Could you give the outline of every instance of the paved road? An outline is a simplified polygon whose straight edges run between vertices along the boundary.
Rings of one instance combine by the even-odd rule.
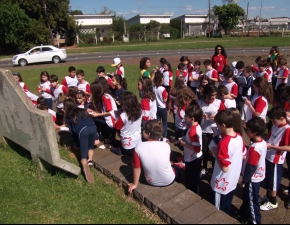
[[[112,52],[102,53],[104,52],[98,53],[99,52],[93,53],[85,53],[69,54],[66,63],[76,62],[78,63],[85,62],[92,60],[102,59],[112,59],[117,56],[123,59],[128,58],[133,58],[137,57],[140,58],[144,56],[149,57],[176,56],[188,55],[189,56],[196,56],[209,57],[213,55],[213,49],[196,49],[194,50],[163,50],[157,51],[123,52]],[[227,49],[228,56],[253,56],[264,55],[268,54],[270,48],[246,48],[244,49]],[[13,66],[10,59],[4,59],[0,61],[0,68],[12,68]],[[281,54],[286,55],[290,55],[290,47],[280,48]]]

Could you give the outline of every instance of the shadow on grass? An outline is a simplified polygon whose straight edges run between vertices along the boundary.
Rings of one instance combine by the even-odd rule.
[[[45,170],[50,176],[54,176],[59,175],[63,177],[74,178],[78,177],[66,171],[65,171],[50,164],[44,160],[40,158],[40,160]],[[31,153],[26,149],[9,139],[7,138],[5,138],[5,140],[8,146],[14,151],[22,157],[32,161]]]

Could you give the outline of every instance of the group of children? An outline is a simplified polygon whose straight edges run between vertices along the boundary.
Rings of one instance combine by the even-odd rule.
[[[133,157],[134,179],[128,189],[130,193],[137,187],[142,167],[148,184],[159,186],[166,186],[177,180],[180,168],[185,169],[185,187],[199,194],[200,179],[208,173],[208,160],[212,162],[213,170],[211,181],[212,192],[211,201],[219,209],[228,213],[241,173],[243,177],[241,185],[244,189],[243,204],[240,210],[240,216],[254,223],[261,223],[260,210],[270,210],[278,207],[276,196],[281,181],[283,165],[287,151],[290,151],[290,128],[288,124],[290,116],[290,91],[287,82],[289,72],[286,58],[276,55],[277,49],[266,59],[261,58],[257,59],[257,65],[246,66],[243,61],[234,62],[232,67],[225,65],[221,71],[220,64],[208,59],[203,62],[206,71],[201,71],[201,63],[198,59],[192,64],[187,56],[182,56],[178,65],[174,85],[171,64],[164,58],[160,58],[160,66],[148,71],[151,66],[150,58],[144,57],[140,60],[140,76],[138,82],[138,90],[141,98],[140,102],[134,93],[128,91],[123,67],[119,58],[115,58],[112,66],[118,67],[113,75],[106,74],[103,66],[97,68],[97,79],[90,85],[84,78],[84,71],[69,67],[68,74],[59,85],[57,75],[49,75],[45,71],[41,73],[38,90],[41,96],[37,107],[51,112],[53,101],[56,105],[55,127],[68,126],[75,137],[76,145],[81,150],[81,162],[87,181],[94,182],[88,166],[92,165],[93,147],[97,145],[100,138],[113,153],[120,155],[129,155]],[[172,113],[175,126],[175,137],[170,141],[184,150],[183,156],[172,167],[170,161],[170,149],[167,137],[167,119]],[[261,183],[266,178],[267,194],[263,202],[258,194]],[[25,92],[29,92],[19,73],[12,74]],[[270,118],[268,138],[263,137],[266,130],[266,116]],[[244,130],[252,142],[247,147],[244,141]],[[274,107],[268,112],[270,103]],[[116,141],[116,132],[120,138]],[[212,66],[219,66],[218,70]]]

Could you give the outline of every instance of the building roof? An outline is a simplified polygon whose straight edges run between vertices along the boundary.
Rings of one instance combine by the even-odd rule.
[[[194,18],[208,18],[208,15],[202,14],[204,15],[200,14],[185,14],[183,15],[182,15],[178,17],[177,17],[173,19],[187,18],[185,17]]]
[[[153,18],[164,17],[162,18],[166,17],[169,18],[173,16],[172,14],[161,14],[163,15],[159,14],[139,14],[127,20],[128,21],[138,18],[145,17],[145,18],[148,17]]]

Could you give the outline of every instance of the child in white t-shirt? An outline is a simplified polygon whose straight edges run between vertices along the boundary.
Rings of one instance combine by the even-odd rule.
[[[215,163],[213,173],[211,180],[211,186],[212,190],[211,201],[213,205],[215,205],[218,210],[221,210],[228,214],[230,210],[232,200],[234,196],[236,187],[238,183],[242,167],[243,157],[245,146],[243,139],[240,134],[234,131],[235,118],[233,112],[229,109],[220,111],[214,118],[218,129],[223,137],[219,143],[217,152],[213,151],[212,153],[216,160]]]
[[[132,156],[135,148],[137,144],[141,142],[141,131],[142,113],[141,106],[135,94],[131,92],[126,92],[122,95],[121,102],[121,106],[123,111],[120,115],[115,125],[115,128],[118,132],[120,136],[121,140],[119,144],[111,146],[111,152],[112,152],[118,155],[128,155]]]
[[[184,139],[180,141],[180,145],[184,147],[184,151],[185,173],[185,187],[199,195],[200,181],[200,177],[202,157],[202,130],[198,122],[202,120],[203,113],[202,109],[196,105],[190,105],[185,112],[185,120],[189,125],[190,127]]]
[[[142,142],[137,145],[134,152],[132,162],[133,168],[133,183],[128,184],[128,192],[132,194],[132,191],[138,187],[139,180],[141,173],[141,168],[143,168],[145,177],[147,182],[151,185],[156,186],[167,186],[173,183],[175,179],[177,174],[176,170],[172,168],[170,161],[170,156],[171,152],[170,147],[166,142],[159,141],[162,137],[163,133],[163,129],[160,121],[156,120],[150,120],[145,123],[143,131],[143,138],[147,140],[146,142]]]

